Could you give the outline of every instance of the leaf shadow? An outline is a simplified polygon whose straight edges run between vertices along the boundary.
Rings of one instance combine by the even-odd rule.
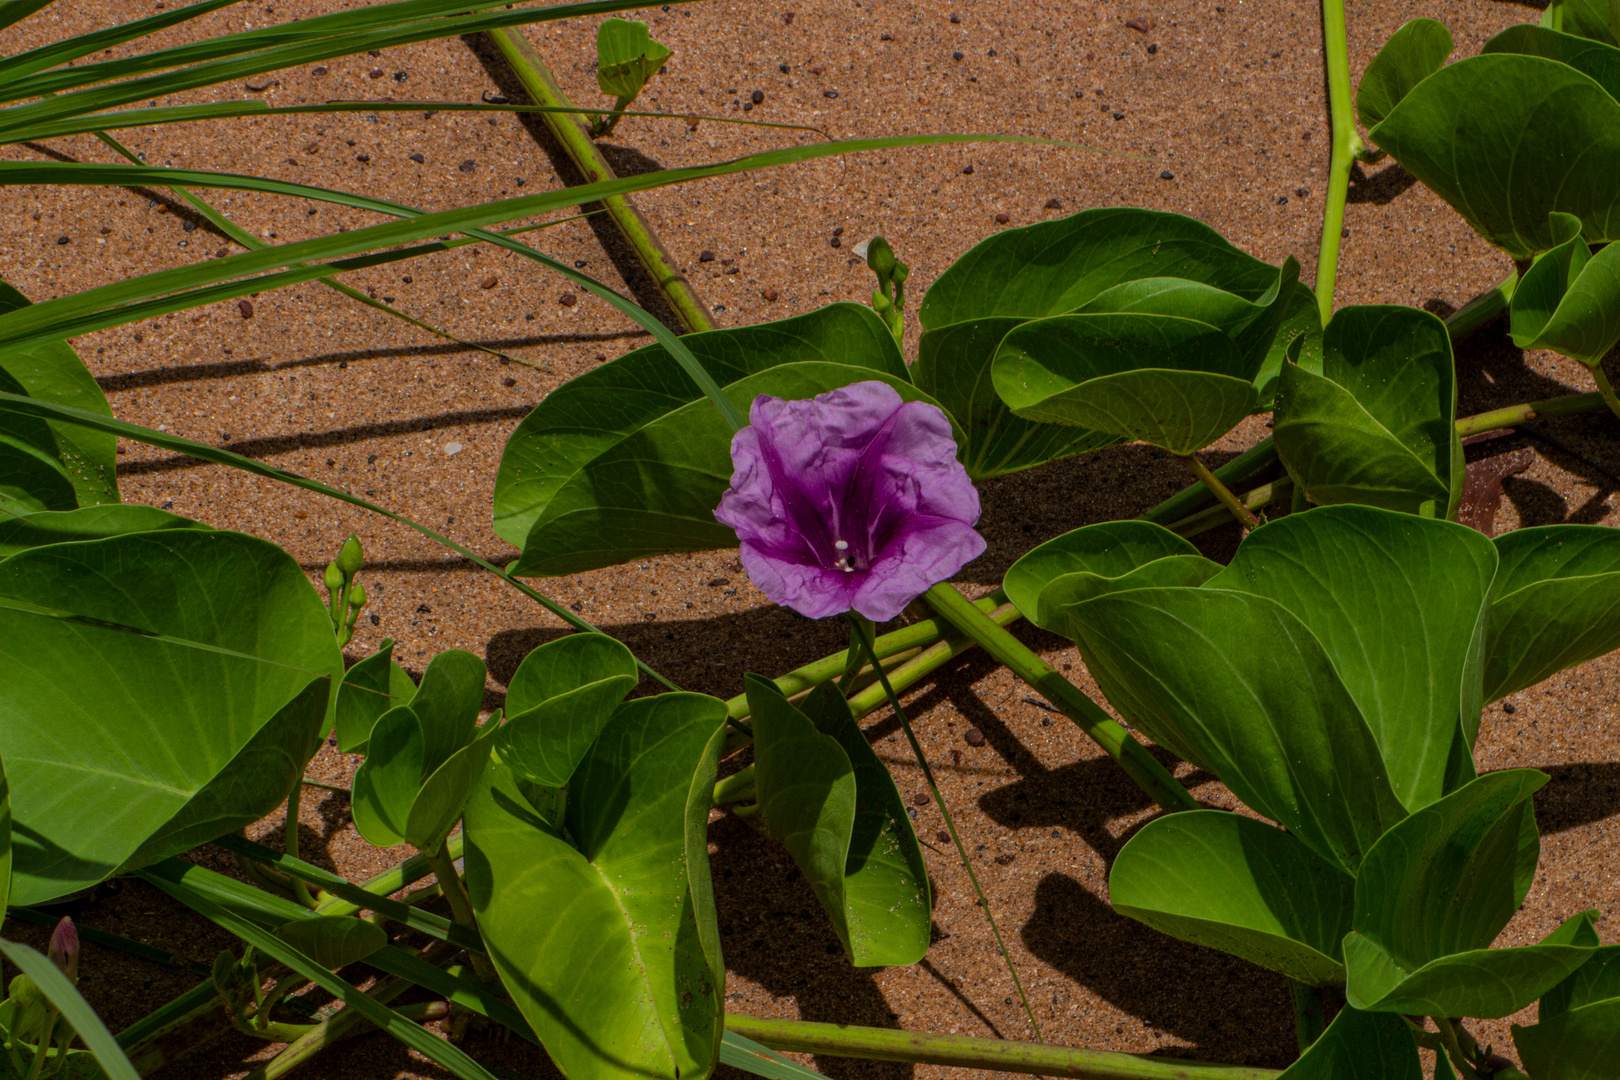
[[[1397,163],[1392,163],[1368,176],[1359,163],[1352,166],[1346,202],[1385,206],[1417,183],[1417,178]]]
[[[1228,955],[1173,939],[1114,912],[1110,906],[1074,879],[1056,871],[1043,877],[1035,889],[1034,914],[1021,932],[1029,952],[1121,1010],[1141,1019],[1156,1037],[1165,1032],[1195,1045],[1164,1050],[1163,1055],[1275,1068],[1287,1067],[1298,1054],[1285,978]],[[1211,994],[1219,994],[1219,1007],[1211,1008]]]
[[[1620,762],[1573,762],[1559,765],[1541,765],[1536,767],[1551,776],[1551,780],[1534,795],[1534,805],[1538,830],[1545,836],[1577,828],[1620,813]]]

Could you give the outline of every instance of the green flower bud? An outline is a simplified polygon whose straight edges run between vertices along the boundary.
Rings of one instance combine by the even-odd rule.
[[[349,602],[351,609],[357,610],[365,605],[368,601],[367,593],[362,584],[356,582],[351,588]]]
[[[351,578],[362,569],[364,558],[362,547],[360,542],[356,536],[350,535],[343,544],[337,557],[336,564],[345,576]]]
[[[869,242],[867,250],[867,260],[869,268],[878,275],[881,280],[886,282],[894,270],[897,261],[890,246],[884,238],[876,236]]]
[[[18,974],[11,982],[9,988],[9,997],[16,1007],[19,1014],[35,1004],[44,1000],[35,984],[26,975]]]
[[[342,589],[344,582],[344,574],[335,562],[328,564],[325,570],[324,579],[326,587],[334,595]]]

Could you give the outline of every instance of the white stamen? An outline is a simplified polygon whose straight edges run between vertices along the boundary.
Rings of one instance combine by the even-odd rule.
[[[840,551],[848,550],[849,545],[847,541],[840,539],[835,541],[835,548]]]
[[[849,565],[840,564],[843,571],[847,573],[853,573],[853,567]]]

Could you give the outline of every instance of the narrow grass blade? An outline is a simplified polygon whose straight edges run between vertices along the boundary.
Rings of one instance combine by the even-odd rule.
[[[242,0],[202,0],[197,3],[91,33],[78,35],[0,60],[0,87],[17,79],[91,55],[184,22],[223,7],[242,2]]]

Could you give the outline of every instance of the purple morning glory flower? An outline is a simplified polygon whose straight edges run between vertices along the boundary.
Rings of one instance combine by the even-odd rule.
[[[738,432],[732,441],[733,479],[714,516],[735,530],[741,542],[741,558],[751,580],[772,600],[813,619],[853,611],[877,622],[889,620],[932,585],[948,579],[985,550],[985,542],[973,527],[981,514],[977,491],[958,460],[948,419],[936,405],[904,401],[889,384],[869,380],[801,401],[759,396],[751,406],[749,427]]]

